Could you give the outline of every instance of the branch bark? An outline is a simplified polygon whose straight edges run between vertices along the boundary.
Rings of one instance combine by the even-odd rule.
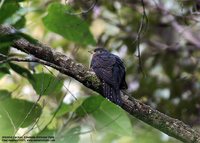
[[[28,54],[35,56],[38,60],[44,61],[43,63],[56,69],[62,73],[72,77],[90,89],[94,90],[102,95],[102,89],[101,84],[99,80],[94,73],[87,69],[81,64],[76,62],[72,59],[61,53],[55,51],[50,47],[39,42],[33,43],[30,42],[24,38],[17,39],[19,40],[14,40],[12,46],[17,49],[23,51]],[[123,93],[122,97],[123,101],[123,105],[121,107],[130,114],[157,129],[163,132],[184,142],[191,143],[200,143],[200,134],[189,126],[182,122],[176,119],[170,117],[154,109],[149,106],[142,103],[136,99],[130,97],[124,93]],[[4,35],[11,34],[18,32],[13,27],[9,26],[0,25],[0,35]]]

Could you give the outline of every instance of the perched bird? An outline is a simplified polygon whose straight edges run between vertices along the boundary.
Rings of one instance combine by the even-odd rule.
[[[127,85],[125,79],[125,68],[123,63],[119,57],[111,53],[107,50],[103,48],[97,48],[93,51],[93,55],[90,67],[91,67],[97,76],[101,81],[103,86],[103,94],[106,98],[120,106],[122,105],[122,100],[120,94],[120,90],[123,89],[127,89]]]

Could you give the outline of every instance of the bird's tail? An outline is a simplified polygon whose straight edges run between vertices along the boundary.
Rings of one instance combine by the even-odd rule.
[[[103,85],[103,92],[104,96],[112,102],[113,102],[118,105],[121,106],[122,104],[122,100],[120,94],[120,89],[119,88],[117,89],[110,86],[109,84],[105,83]]]

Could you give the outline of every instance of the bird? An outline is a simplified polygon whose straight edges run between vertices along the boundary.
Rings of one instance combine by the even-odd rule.
[[[106,49],[104,48],[97,48],[93,50],[92,53],[93,54],[91,62],[90,67],[95,73],[102,83],[103,91],[103,96],[110,100],[112,102],[120,106],[123,104],[122,99],[120,94],[120,90],[127,89],[127,84],[125,80],[125,75],[126,75],[124,63],[122,61],[118,56],[111,53]]]

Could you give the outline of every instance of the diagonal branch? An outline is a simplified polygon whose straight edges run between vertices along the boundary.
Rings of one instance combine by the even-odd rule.
[[[72,77],[87,87],[101,94],[102,92],[101,84],[100,82],[94,73],[88,70],[81,64],[76,62],[72,59],[61,53],[55,51],[51,48],[43,44],[38,42],[34,44],[23,38],[13,41],[12,46],[17,49],[25,52],[28,54],[34,55],[39,60],[34,62],[41,62],[41,61],[49,63],[48,65],[60,71],[60,72]],[[130,114],[157,129],[163,132],[184,142],[193,143],[200,143],[200,134],[189,126],[178,120],[170,117],[148,106],[133,98],[131,98],[125,94],[121,97],[123,98],[123,103],[122,108]],[[0,25],[0,35],[5,35],[15,33],[16,31],[15,29],[9,26]]]

